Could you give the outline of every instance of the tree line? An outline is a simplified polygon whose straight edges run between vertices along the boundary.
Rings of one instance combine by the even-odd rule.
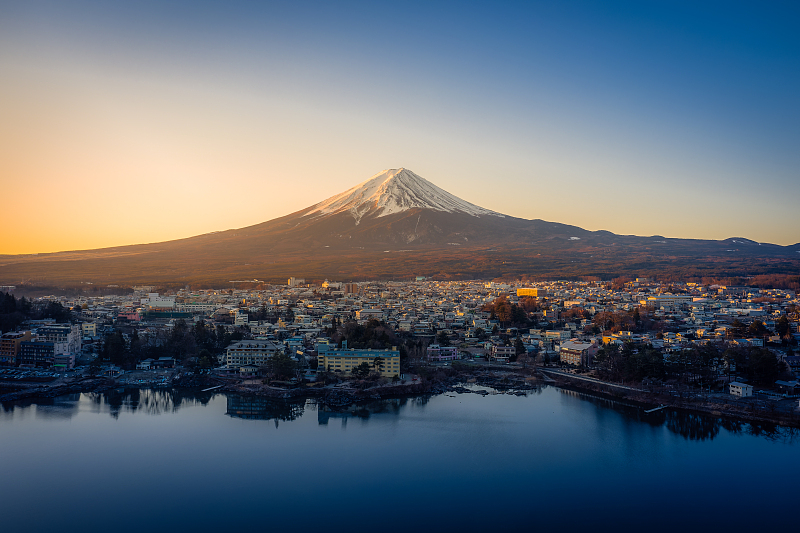
[[[537,298],[531,297],[524,297],[519,300],[519,303],[511,303],[507,296],[500,296],[492,302],[483,305],[480,310],[484,312],[489,312],[491,320],[498,320],[503,327],[507,326],[518,327],[528,327],[533,323],[530,319],[530,314],[539,310],[540,306]]]
[[[60,323],[74,321],[74,317],[69,308],[65,307],[60,303],[51,301],[35,305],[31,300],[24,297],[17,299],[12,293],[0,293],[0,332],[16,331],[25,322],[29,320],[37,320],[51,318]]]
[[[250,333],[246,329],[238,328],[229,333],[223,325],[217,325],[214,329],[201,320],[191,326],[181,319],[177,321],[170,330],[158,330],[154,336],[141,337],[137,329],[133,328],[127,336],[119,327],[103,338],[96,363],[109,362],[126,369],[132,369],[141,361],[147,359],[157,359],[163,357],[171,357],[191,367],[202,368],[211,368],[218,365],[218,358],[229,344],[247,337]]]
[[[720,367],[727,369],[730,375],[738,375],[757,385],[771,385],[789,370],[779,361],[773,352],[766,348],[737,346],[722,344],[707,344],[665,354],[649,345],[636,347],[633,343],[615,344],[611,343],[602,346],[595,357],[594,362],[599,378],[615,381],[641,381],[647,378],[661,380],[674,380],[679,383],[712,386],[716,383]]]

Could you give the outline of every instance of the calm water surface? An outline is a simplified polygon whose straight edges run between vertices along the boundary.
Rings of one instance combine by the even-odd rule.
[[[727,423],[714,418],[666,412],[646,416],[640,411],[550,387],[527,397],[467,394],[378,402],[342,413],[319,409],[311,402],[280,404],[227,395],[194,396],[166,391],[138,390],[99,395],[75,395],[37,403],[5,405],[0,410],[0,529],[4,532],[65,531],[419,531],[526,531],[545,528],[631,531],[708,531],[762,529],[797,525],[800,438],[788,429]]]

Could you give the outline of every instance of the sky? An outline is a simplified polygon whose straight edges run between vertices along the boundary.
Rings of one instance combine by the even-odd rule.
[[[800,3],[724,1],[336,2],[181,2],[0,1],[0,254],[40,253],[162,241],[255,224],[297,211],[352,187],[385,169],[405,167],[467,201],[516,217],[547,220],[623,234],[715,239],[738,237],[780,244],[800,243]]]

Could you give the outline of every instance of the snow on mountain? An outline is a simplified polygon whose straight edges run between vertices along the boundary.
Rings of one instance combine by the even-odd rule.
[[[311,207],[305,216],[312,215],[321,216],[349,211],[358,224],[363,217],[368,214],[380,217],[402,212],[414,208],[421,208],[454,213],[463,213],[477,217],[490,216],[505,217],[501,214],[469,203],[449,193],[411,171],[404,168],[386,170],[377,174],[368,180],[338,195],[332,197]]]

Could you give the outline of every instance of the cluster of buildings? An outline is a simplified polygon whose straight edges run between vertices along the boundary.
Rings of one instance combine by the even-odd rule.
[[[47,368],[59,371],[65,371],[74,368],[77,354],[81,353],[82,341],[82,327],[78,324],[57,324],[53,321],[34,321],[32,329],[21,331],[3,333],[0,337],[0,366],[16,366],[26,368]]]
[[[400,355],[396,347],[383,350],[359,350],[333,344],[330,337],[331,328],[347,321],[381,321],[399,336],[416,338],[425,346],[423,358],[436,363],[479,357],[502,363],[512,360],[522,353],[542,361],[589,367],[603,343],[649,344],[667,354],[698,344],[720,341],[759,346],[780,341],[775,324],[800,302],[792,291],[677,283],[667,286],[642,278],[612,289],[610,283],[558,281],[532,284],[473,281],[431,281],[343,283],[327,281],[315,284],[291,277],[287,284],[211,290],[180,289],[165,295],[155,292],[155,287],[137,287],[127,295],[70,298],[50,297],[68,307],[81,307],[78,324],[31,323],[26,331],[4,333],[0,345],[0,365],[69,368],[75,364],[75,357],[96,347],[99,339],[121,325],[136,329],[140,339],[154,338],[160,330],[169,330],[181,319],[191,324],[202,320],[209,328],[246,329],[248,338],[229,345],[220,362],[226,370],[247,373],[264,366],[279,351],[302,362],[316,360],[318,368],[346,374],[366,361],[385,378],[400,374]],[[646,315],[660,325],[659,331],[612,331],[596,321],[597,314],[627,312],[646,308]],[[524,298],[535,298],[537,303],[526,328],[516,327],[481,308],[503,296],[512,304],[521,304]],[[734,322],[749,324],[759,320],[769,334],[753,337],[731,335]],[[791,336],[800,337],[796,316],[791,321]]]

